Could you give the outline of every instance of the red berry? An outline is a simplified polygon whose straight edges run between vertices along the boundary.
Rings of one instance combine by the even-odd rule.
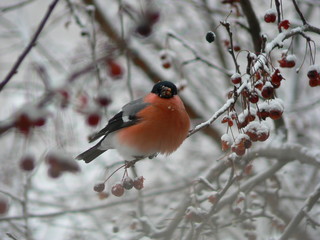
[[[235,45],[233,48],[234,51],[237,52],[241,50],[241,47],[239,45]]]
[[[230,147],[230,143],[225,141],[221,140],[221,143],[222,151],[227,151]]]
[[[236,73],[231,76],[231,80],[233,84],[237,84],[241,83],[241,75],[237,73]]]
[[[309,85],[310,87],[314,87],[318,86],[319,82],[317,78],[310,78],[309,81]]]
[[[20,161],[20,168],[25,171],[31,171],[33,170],[35,166],[35,162],[34,157],[30,156],[24,156]]]
[[[315,78],[319,77],[319,72],[318,74],[317,70],[309,70],[307,74],[308,78]]]
[[[166,61],[162,62],[162,67],[166,69],[172,68],[171,67],[171,62],[169,61]]]
[[[32,122],[27,114],[23,113],[21,115],[17,117],[15,124],[15,127],[22,133],[26,135],[28,134],[32,126]]]
[[[107,60],[107,65],[109,76],[113,78],[113,79],[117,79],[122,77],[123,73],[123,70],[120,64],[119,65],[116,61],[112,60],[108,59],[110,60]]]
[[[261,94],[264,98],[269,99],[273,97],[274,93],[274,87],[270,84],[264,84],[266,85],[262,88],[261,93]]]
[[[91,126],[95,126],[99,124],[97,123],[99,123],[101,118],[100,114],[97,113],[93,113],[88,116],[87,117],[87,124]]]
[[[271,109],[270,112],[270,118],[274,120],[276,120],[280,118],[281,118],[283,112],[279,109]]]
[[[259,100],[259,97],[256,91],[252,91],[249,96],[249,101],[254,104],[255,102],[256,104]]]
[[[264,21],[267,23],[272,23],[276,21],[277,17],[275,10],[271,9],[270,9],[265,13],[264,17]]]
[[[44,126],[46,122],[46,119],[41,117],[41,118],[36,119],[38,120],[33,121],[34,126],[39,127]]]
[[[290,24],[289,20],[284,20],[280,22],[279,25],[279,29],[282,28],[287,30],[290,26]]]
[[[270,114],[270,113],[264,109],[260,109],[257,113],[257,115],[260,119],[264,120],[271,115]]]
[[[228,116],[224,116],[221,121],[221,123],[227,123],[230,119],[230,117]]]
[[[138,190],[140,190],[144,187],[143,182],[144,184],[144,180],[143,176],[142,176],[135,178],[133,182],[134,189],[135,188]]]
[[[255,88],[260,90],[260,92],[263,86],[263,82],[259,80],[254,84],[254,86]]]
[[[269,136],[269,132],[263,132],[259,134],[258,135],[258,141],[262,141],[262,142],[267,140]]]
[[[94,186],[94,191],[99,192],[99,193],[104,191],[105,187],[105,184],[103,183],[99,183],[95,185]]]
[[[274,73],[272,74],[271,78],[271,82],[274,84],[279,84],[283,79],[283,78],[281,74],[279,69],[276,69]]]
[[[116,184],[112,187],[111,191],[114,196],[121,197],[124,193],[124,187],[120,184]]]
[[[243,156],[244,155],[246,150],[245,149],[244,147],[243,149],[240,147],[234,146],[231,148],[232,152],[236,153],[236,155],[241,156]]]
[[[111,99],[106,96],[98,96],[96,100],[97,103],[101,106],[106,107],[111,103]]]

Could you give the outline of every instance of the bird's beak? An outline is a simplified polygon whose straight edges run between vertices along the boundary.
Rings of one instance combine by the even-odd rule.
[[[171,98],[173,96],[172,91],[172,89],[168,87],[163,86],[161,90],[160,97],[163,98]]]

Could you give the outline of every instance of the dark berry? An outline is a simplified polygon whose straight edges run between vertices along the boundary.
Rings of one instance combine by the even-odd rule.
[[[214,32],[210,31],[208,33],[207,31],[206,38],[207,42],[211,43],[215,41],[215,37],[216,37]]]
[[[100,121],[100,114],[96,113],[93,113],[87,116],[87,124],[91,126],[96,126]]]
[[[274,92],[274,88],[271,84],[269,85],[266,84],[262,89],[261,92],[261,94],[264,98],[269,99],[273,97]]]
[[[94,186],[94,191],[99,192],[99,193],[104,191],[105,187],[105,184],[103,183],[99,183],[95,185]]]
[[[25,171],[31,171],[33,170],[35,166],[35,162],[34,157],[30,156],[24,156],[20,161],[20,168]]]
[[[133,179],[129,177],[125,177],[123,180],[122,184],[125,189],[128,190],[132,189],[133,187],[133,182],[135,181],[131,180]]]

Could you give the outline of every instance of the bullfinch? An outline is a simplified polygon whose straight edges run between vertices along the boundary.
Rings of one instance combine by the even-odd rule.
[[[87,164],[109,149],[115,149],[128,161],[147,157],[151,158],[159,153],[168,155],[175,151],[180,146],[187,136],[190,128],[190,120],[183,103],[179,96],[177,95],[178,91],[176,86],[172,83],[168,81],[157,82],[153,87],[152,91],[144,97],[130,102],[122,107],[121,111],[111,118],[103,129],[89,137],[89,143],[101,139],[97,144],[75,158],[84,160]]]

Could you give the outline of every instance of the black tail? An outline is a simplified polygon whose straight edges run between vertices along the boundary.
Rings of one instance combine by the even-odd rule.
[[[98,149],[98,148],[100,144],[98,144],[96,145],[84,152],[77,156],[76,159],[80,160],[84,160],[87,163],[91,162],[93,160],[103,153],[104,152],[107,150],[102,150]]]

